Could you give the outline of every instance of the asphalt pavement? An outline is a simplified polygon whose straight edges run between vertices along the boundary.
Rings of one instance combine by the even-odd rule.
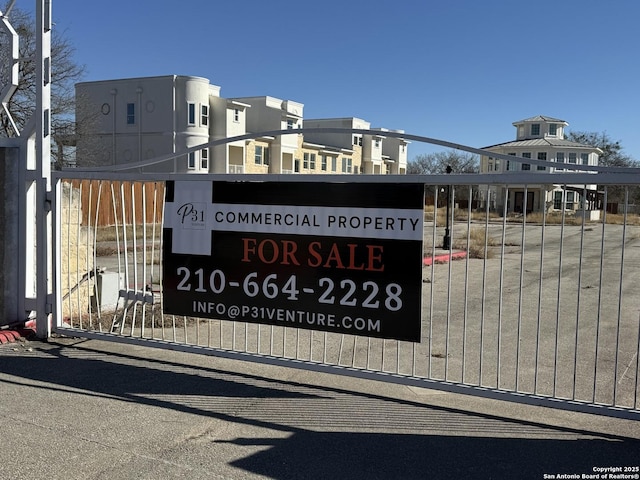
[[[24,339],[0,346],[0,479],[110,479],[446,479],[637,478],[640,461],[640,422],[512,403],[424,389],[194,354],[83,339],[55,338],[45,342]],[[610,476],[611,468],[630,469],[623,477]]]

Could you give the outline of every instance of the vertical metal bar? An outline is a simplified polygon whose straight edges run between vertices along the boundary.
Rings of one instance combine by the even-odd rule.
[[[143,299],[141,307],[141,337],[145,337],[146,305],[146,297],[151,287],[147,288],[147,230],[146,219],[147,215],[146,200],[146,188],[145,190],[146,183],[142,182],[141,184],[142,222],[142,233],[143,237],[142,256],[142,270],[141,283]]]
[[[614,373],[613,405],[617,406],[618,380],[619,353],[620,347],[620,329],[622,313],[623,280],[624,276],[625,245],[626,241],[626,230],[628,218],[628,212],[629,190],[628,186],[625,186],[625,192],[624,215],[621,246],[621,252],[620,275],[618,295],[618,310],[616,326],[616,345],[615,350]]]
[[[535,365],[534,380],[534,385],[533,392],[537,394],[538,376],[539,368],[541,328],[542,308],[543,275],[544,271],[544,259],[545,241],[546,219],[547,212],[546,203],[546,198],[545,201],[545,209],[543,213],[542,222],[540,252],[540,261],[538,285],[538,302],[537,306],[536,331],[535,358],[534,367]]]
[[[164,302],[163,289],[163,262],[161,254],[158,264],[159,265],[158,272],[158,279],[160,291],[160,307],[161,329],[161,336],[164,341],[165,337],[165,324],[163,302]],[[164,246],[164,237],[163,232],[164,228],[165,208],[164,194],[166,191],[166,182],[163,186],[163,196],[161,204],[161,216],[160,235],[159,239],[160,243],[159,248],[160,252],[163,252]]]
[[[61,278],[61,246],[60,242],[61,236],[62,185],[62,181],[58,177],[52,187],[54,193],[53,197],[52,210],[54,213],[52,225],[52,239],[53,269],[52,273],[53,285],[53,306],[54,324],[57,328],[62,326],[62,301]]]
[[[608,187],[605,185],[603,200],[603,214],[602,225],[601,244],[600,259],[599,282],[597,306],[596,331],[595,338],[595,354],[594,361],[593,382],[592,403],[595,403],[596,395],[598,372],[598,362],[600,346],[599,338],[600,334],[600,325],[602,301],[603,280],[603,276],[605,252],[605,237],[607,214]]]
[[[260,344],[262,340],[262,338],[260,334],[262,329],[260,328],[260,324],[258,324],[258,330],[256,333],[258,344],[256,348],[257,353],[260,353]],[[222,320],[220,320],[220,343],[222,343]]]
[[[508,210],[509,187],[505,186],[504,188],[505,192],[503,210],[502,234],[501,239],[501,255],[499,277],[499,291],[498,314],[497,364],[496,380],[497,384],[495,388],[500,389],[501,383],[501,362],[502,340],[502,326],[503,294],[504,272],[504,263],[506,231],[506,221]]]
[[[82,180],[79,184],[78,201],[77,205],[76,220],[75,254],[76,260],[75,265],[76,269],[75,276],[75,285],[70,288],[75,288],[75,294],[78,311],[79,328],[83,329],[83,321],[82,314],[83,310],[81,306],[81,295],[80,295],[82,288],[80,284],[82,277],[80,266],[81,231],[81,227],[82,219],[81,215],[82,209],[82,193],[83,183]]]
[[[272,324],[270,327],[270,355],[273,355],[274,347],[274,327]],[[235,330],[234,333],[235,335]]]
[[[559,345],[560,313],[561,305],[561,295],[562,273],[564,238],[564,232],[566,213],[566,184],[562,186],[562,206],[561,223],[558,266],[557,298],[556,305],[555,341],[555,350],[553,362],[554,370],[552,395],[555,399],[556,394],[558,367]]]
[[[72,286],[71,273],[71,217],[73,193],[74,189],[73,185],[70,181],[68,184],[68,212],[66,216],[67,220],[66,228],[67,234],[67,254],[66,258],[67,264],[66,266],[67,270],[67,302],[69,319],[69,323],[73,328],[73,311],[71,291]]]
[[[137,219],[136,212],[135,189],[136,182],[132,181],[130,184],[131,204],[131,219],[133,243],[133,273],[134,279],[133,281],[134,285],[133,292],[136,296],[139,292],[139,286],[138,271],[139,267],[138,263],[137,246]],[[137,314],[138,301],[134,298],[133,303],[131,327],[131,335],[134,336],[134,330]]]
[[[113,181],[110,181],[110,185],[115,228],[116,238],[117,263],[118,265],[118,281],[119,287],[122,277],[121,258],[120,237],[118,219],[118,211],[117,207],[115,190]],[[116,308],[114,312],[110,333],[113,333],[117,316],[118,309],[116,304]],[[119,292],[118,304],[120,303],[121,297]],[[124,309],[124,303],[126,300],[122,298]]]
[[[51,6],[49,2],[42,0],[36,2],[36,71],[35,81],[36,85],[35,132],[35,172],[36,176],[35,189],[35,245],[37,245],[35,261],[36,285],[36,332],[39,338],[48,338],[50,334],[50,280],[52,238],[51,223],[51,210],[46,208],[47,200],[47,194],[51,192],[51,164],[50,160],[51,138],[51,78],[50,74],[51,56]],[[24,142],[23,147],[27,147],[28,142]],[[12,45],[15,51],[16,42]]]
[[[633,400],[632,404],[633,408],[638,409],[638,392],[640,372],[640,315],[639,313],[638,322],[639,327],[638,332],[638,336],[635,355],[636,357],[635,383],[634,387],[633,396]]]
[[[518,309],[518,316],[516,342],[515,380],[516,380],[515,387],[517,392],[519,392],[520,378],[519,372],[520,358],[520,348],[522,324],[522,308],[523,290],[524,284],[523,280],[524,274],[524,266],[525,246],[527,221],[528,185],[524,185],[524,191],[523,220],[522,224],[521,241],[520,264],[519,286]]]
[[[91,215],[92,205],[93,183],[90,179],[88,187],[88,199],[87,216],[86,237],[85,271],[87,276],[86,285],[87,308],[89,317],[88,318],[88,327],[92,329],[93,323],[93,315],[91,297],[92,297],[91,286],[95,279],[95,277],[91,275],[92,268],[90,264],[90,252],[92,251],[91,232]]]
[[[452,275],[452,252],[454,233],[454,202],[455,190],[453,186],[449,186],[447,202],[451,203],[449,223],[450,227],[449,242],[448,276],[447,281],[447,296],[446,319],[445,344],[445,372],[444,379],[448,381],[450,341],[450,331],[451,305]]]
[[[155,295],[153,291],[154,278],[155,258],[156,230],[157,218],[157,182],[154,182],[153,187],[153,196],[152,219],[152,237],[151,254],[150,273],[148,281],[150,286],[151,294],[154,299],[154,301],[151,307],[151,337],[155,339]],[[160,235],[162,235],[162,227],[160,230]]]
[[[98,181],[98,190],[96,203],[94,227],[93,244],[93,272],[94,282],[97,282],[98,275],[97,266],[97,243],[99,219],[99,215],[101,200],[103,180]],[[101,293],[98,288],[95,288],[96,304],[96,309],[98,324],[101,332],[101,325],[102,327],[101,317],[102,313],[101,308]]]
[[[323,359],[323,363],[327,363],[327,346],[328,340],[327,342],[328,336],[327,332],[324,332],[324,344]]]
[[[579,257],[578,266],[577,298],[574,343],[574,364],[572,382],[572,400],[576,400],[576,389],[577,369],[579,326],[581,300],[582,278],[582,268],[584,257],[584,238],[586,219],[586,201],[587,195],[586,184],[582,193],[582,219],[580,237]]]
[[[463,323],[463,337],[462,352],[461,356],[462,360],[462,378],[461,376],[462,383],[465,383],[466,363],[467,329],[468,313],[469,266],[469,255],[467,254],[465,260],[464,287]],[[468,253],[470,249],[471,227],[473,187],[469,184],[468,193],[467,228],[466,249]]]
[[[438,202],[438,187],[434,186],[434,207],[432,231],[432,246],[430,254],[432,258],[430,269],[431,280],[430,285],[430,297],[429,320],[429,339],[427,353],[427,357],[429,365],[428,368],[428,378],[432,378],[432,362],[433,330],[434,293],[435,273],[435,268],[433,258],[436,246],[437,226]]]
[[[340,365],[341,363],[341,359],[343,350],[344,338],[345,334],[341,334],[340,338],[340,342],[338,359],[337,364]]]
[[[354,336],[354,343],[352,355],[352,359],[351,366],[354,367],[355,365],[356,350],[357,346],[357,341],[358,337],[356,336]],[[399,356],[400,358],[399,351],[399,345],[398,348],[398,366],[399,364]]]
[[[480,357],[478,360],[478,385],[482,387],[482,368],[484,365],[484,334],[485,310],[487,283],[487,259],[489,248],[489,206],[491,202],[491,187],[487,186],[487,195],[486,210],[484,219],[484,257],[482,260],[482,299],[480,305]]]

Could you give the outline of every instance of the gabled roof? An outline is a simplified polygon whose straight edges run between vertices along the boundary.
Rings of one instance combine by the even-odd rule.
[[[513,124],[514,126],[521,123],[530,122],[544,122],[563,123],[569,125],[567,124],[569,123],[564,120],[546,116],[539,115],[533,117],[518,121],[514,122]]]
[[[519,148],[540,147],[571,148],[595,151],[595,152],[602,153],[598,147],[583,144],[564,139],[552,138],[536,138],[525,140],[507,142],[485,147],[482,149],[505,148]]]

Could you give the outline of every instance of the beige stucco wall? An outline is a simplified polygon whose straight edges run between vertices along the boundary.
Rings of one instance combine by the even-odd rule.
[[[62,311],[63,319],[72,319],[75,323],[81,318],[88,320],[90,298],[94,291],[94,279],[80,282],[82,278],[93,266],[93,232],[86,227],[81,225],[82,215],[79,190],[72,188],[70,184],[64,182],[62,191],[61,228],[60,234],[61,256],[61,277]],[[77,289],[70,293],[70,291],[81,282]]]

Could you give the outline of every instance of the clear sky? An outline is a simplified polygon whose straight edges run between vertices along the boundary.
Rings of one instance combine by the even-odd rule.
[[[515,139],[514,121],[541,114],[566,120],[570,130],[604,132],[622,143],[626,153],[640,161],[640,2],[636,0],[540,0],[528,3],[503,0],[395,0],[324,0],[320,1],[248,0],[52,0],[54,22],[76,46],[76,62],[87,66],[85,81],[172,74],[201,76],[220,86],[222,97],[272,96],[304,103],[304,118],[357,117],[369,121],[372,126],[394,129],[480,148]],[[412,143],[409,148],[409,160],[419,154],[439,150],[443,147]],[[18,8],[33,10],[34,0],[16,0]]]

